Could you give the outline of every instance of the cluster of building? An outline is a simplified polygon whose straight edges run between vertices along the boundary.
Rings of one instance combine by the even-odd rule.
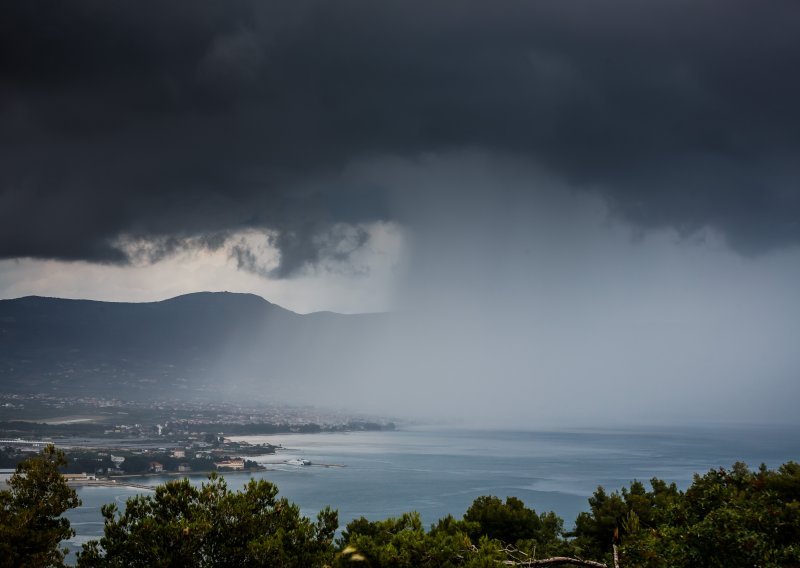
[[[237,471],[241,471],[245,469],[246,463],[244,459],[240,457],[233,457],[225,456],[224,458],[212,462],[215,469],[220,470]],[[149,472],[154,473],[161,473],[166,471],[164,464],[157,461],[151,461],[149,464]],[[192,466],[187,462],[181,462],[176,466],[176,471],[180,473],[187,473],[192,471]],[[170,457],[177,459],[186,458],[186,449],[174,449],[171,453]],[[195,453],[195,459],[208,459],[211,457],[209,452]],[[213,452],[224,453],[219,450],[211,450]]]
[[[148,462],[147,473],[164,473],[171,472],[186,473],[197,471],[207,472],[213,469],[225,471],[242,471],[248,466],[245,457],[234,455],[231,450],[239,449],[239,445],[230,448],[228,444],[224,444],[219,447],[201,449],[195,446],[190,448],[175,448],[169,451],[163,448],[140,450],[137,454],[154,458]],[[273,452],[275,448],[271,447],[245,447],[244,452],[253,455]]]

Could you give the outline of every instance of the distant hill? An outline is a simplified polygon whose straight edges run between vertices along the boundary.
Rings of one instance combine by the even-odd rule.
[[[214,396],[214,390],[224,385],[247,389],[254,385],[281,388],[291,384],[301,384],[312,375],[331,369],[331,363],[341,351],[355,348],[363,334],[370,334],[385,318],[381,315],[342,315],[329,312],[305,315],[296,314],[251,294],[201,292],[151,303],[123,303],[31,297],[0,301],[0,389],[6,392],[30,392],[90,394],[143,399],[174,393]]]

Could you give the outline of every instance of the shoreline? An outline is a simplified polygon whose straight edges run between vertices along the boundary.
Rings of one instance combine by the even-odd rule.
[[[114,480],[87,480],[85,481],[68,481],[67,485],[72,488],[87,487],[110,487],[132,489],[137,489],[149,491],[155,491],[156,487],[142,484],[130,483],[118,483]]]
[[[277,470],[261,466],[261,468],[250,468],[242,470],[221,471],[215,470],[188,472],[171,472],[128,474],[115,476],[105,479],[69,480],[66,485],[73,488],[84,487],[110,487],[138,489],[150,491],[155,491],[159,484],[148,485],[127,480],[133,479],[156,478],[170,477],[175,478],[194,478],[201,477],[208,478],[213,472],[222,477],[226,477],[230,475],[251,475],[255,473]],[[316,463],[305,467],[338,468],[346,468],[345,464]],[[277,462],[270,465],[285,465],[285,462]]]

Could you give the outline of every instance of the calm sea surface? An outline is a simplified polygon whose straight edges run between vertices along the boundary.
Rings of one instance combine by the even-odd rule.
[[[579,512],[588,509],[587,498],[599,484],[609,489],[618,489],[634,479],[647,480],[654,476],[688,487],[694,473],[743,461],[752,467],[764,463],[773,468],[788,460],[800,461],[800,427],[712,427],[706,428],[524,432],[516,431],[455,431],[418,429],[390,432],[366,432],[236,437],[240,440],[281,444],[285,449],[277,454],[258,458],[269,470],[252,475],[277,483],[281,494],[301,506],[302,512],[310,517],[327,504],[339,510],[340,526],[359,516],[377,520],[416,509],[427,525],[446,515],[461,516],[473,500],[480,495],[516,496],[539,512],[553,510],[570,526]],[[101,504],[112,502],[124,504],[125,499],[141,491],[120,488],[86,487],[77,490],[84,506],[67,514],[78,535],[69,543],[71,548],[102,534]],[[239,489],[249,478],[250,474],[227,474],[226,479],[230,488]],[[277,463],[296,457],[311,460],[315,465],[303,467]],[[136,479],[154,485],[175,477]],[[333,464],[345,467],[325,467],[317,464]]]

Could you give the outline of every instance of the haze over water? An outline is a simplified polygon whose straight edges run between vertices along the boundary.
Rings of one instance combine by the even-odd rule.
[[[634,479],[646,481],[655,476],[685,488],[695,474],[742,461],[755,468],[762,462],[773,468],[787,461],[800,459],[800,432],[797,427],[729,427],[562,431],[485,431],[414,429],[392,432],[366,432],[236,437],[247,441],[282,444],[285,450],[260,458],[271,470],[252,475],[277,483],[281,495],[300,505],[304,515],[312,516],[327,504],[339,510],[340,527],[360,515],[375,520],[416,510],[427,526],[449,513],[459,518],[479,495],[516,496],[539,512],[553,510],[571,527],[578,512],[588,509],[587,497],[600,485],[616,491]],[[72,545],[100,536],[102,529],[99,506],[116,500],[120,505],[137,491],[119,488],[85,487],[78,490],[84,506],[67,514],[78,533]],[[318,464],[334,464],[346,467],[290,466],[275,463],[299,456]],[[227,474],[228,487],[239,490],[249,477],[245,474]],[[145,477],[145,483],[157,484],[176,477]]]

